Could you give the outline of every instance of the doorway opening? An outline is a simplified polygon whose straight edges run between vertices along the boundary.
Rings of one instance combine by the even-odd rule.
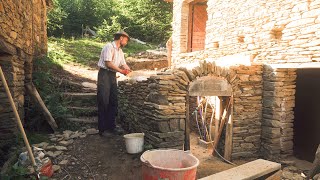
[[[320,78],[320,70],[315,68],[309,68],[307,69],[298,69],[297,72],[296,89],[294,115],[294,154],[297,158],[305,160],[312,162],[314,159],[315,153],[320,142],[320,83],[318,83]]]

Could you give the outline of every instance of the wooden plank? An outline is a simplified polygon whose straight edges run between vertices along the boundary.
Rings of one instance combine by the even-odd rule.
[[[214,139],[213,150],[212,155],[214,155],[215,154],[215,150],[217,147],[222,133],[224,125],[225,125],[225,122],[229,113],[230,103],[231,103],[230,100],[230,98],[227,105],[228,106],[224,109],[223,114],[221,120],[221,122],[219,128],[218,134],[217,136],[215,135]]]
[[[199,180],[216,180],[214,179],[221,180],[250,180],[258,178],[281,169],[281,164],[261,159],[259,159],[230,169],[220,172],[201,179]]]
[[[33,101],[39,106],[43,113],[45,117],[45,118],[53,130],[55,131],[58,127],[54,119],[44,103],[41,98],[41,97],[38,92],[36,88],[33,83],[30,83],[26,85],[26,88],[27,92],[30,96]]]
[[[189,106],[190,102],[189,104],[190,97],[188,93],[187,92],[186,99],[186,112],[185,127],[185,135],[184,150],[187,151],[185,150],[190,150],[190,116],[189,112],[190,104]]]
[[[215,140],[216,136],[218,136],[219,131],[219,127],[220,113],[218,112],[221,112],[221,103],[219,98],[218,97],[217,95],[215,98],[215,109],[216,107],[215,113],[216,111],[215,116],[215,134],[214,138]]]
[[[192,37],[191,43],[192,41],[191,47],[191,51],[203,50],[205,46],[206,25],[206,20],[207,22],[208,17],[206,9],[207,9],[207,5],[205,4],[199,4],[195,3],[193,6],[192,23]]]
[[[232,146],[233,130],[233,96],[230,97],[231,108],[229,118],[226,127],[226,134],[225,143],[224,158],[230,161],[231,161],[232,150]]]
[[[191,52],[192,44],[192,36],[193,32],[192,34],[193,29],[192,31],[193,23],[193,4],[190,4],[189,7],[188,23],[188,36],[187,51],[190,52]]]
[[[282,175],[282,171],[280,170],[276,172],[271,175],[264,180],[281,180]]]

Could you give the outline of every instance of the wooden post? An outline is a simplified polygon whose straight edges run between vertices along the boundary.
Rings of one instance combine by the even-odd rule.
[[[33,100],[34,102],[38,104],[42,111],[47,121],[53,130],[55,131],[58,127],[54,119],[49,111],[42,100],[41,97],[38,92],[36,88],[33,83],[30,83],[26,85],[26,88],[27,92]]]
[[[189,110],[190,104],[189,106],[189,101],[190,97],[188,92],[187,91],[186,100],[186,113],[185,128],[185,135],[184,150],[187,151],[185,150],[190,150],[190,123]]]
[[[168,67],[171,68],[172,64],[172,35],[167,42],[166,44],[167,52]]]
[[[214,139],[215,139],[217,135],[218,137],[219,129],[219,125],[221,108],[221,104],[220,100],[218,96],[216,96],[215,99],[215,109],[216,107],[215,112],[215,134]]]
[[[226,131],[225,146],[224,158],[230,161],[231,161],[232,147],[233,130],[233,96],[230,97],[231,109],[229,117],[226,127]]]
[[[221,118],[221,121],[218,133],[214,138],[213,150],[212,155],[216,154],[215,153],[215,151],[218,145],[219,141],[220,138],[223,130],[223,128],[226,123],[225,124],[227,117],[228,115],[229,117],[230,111],[230,104],[231,106],[230,98],[228,102],[228,103],[225,108],[223,112],[223,114]]]
[[[31,160],[33,166],[35,167],[36,165],[36,163],[29,143],[23,127],[21,121],[21,120],[15,105],[10,91],[7,83],[2,70],[1,65],[0,68],[0,74],[1,80],[3,83],[4,88],[5,86],[5,90],[9,100],[11,106],[13,110],[16,122],[21,133],[25,144],[28,152],[28,154]]]

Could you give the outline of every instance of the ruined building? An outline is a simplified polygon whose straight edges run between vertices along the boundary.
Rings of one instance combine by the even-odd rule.
[[[233,98],[231,117],[227,123],[219,148],[227,159],[243,157],[261,157],[273,159],[294,155],[312,161],[317,147],[320,142],[320,113],[319,109],[320,105],[320,86],[317,80],[320,78],[320,0],[273,1],[265,0],[256,1],[250,0],[225,1],[219,0],[170,0],[173,4],[172,61],[172,68],[166,71],[131,79],[120,83],[121,105],[120,113],[122,122],[131,130],[145,132],[147,141],[156,147],[182,147],[184,142],[185,123],[192,120],[190,113],[193,109],[192,96],[228,96]]]
[[[47,32],[46,27],[47,14],[46,10],[48,5],[52,5],[51,0],[38,0],[26,1],[2,0],[0,2],[0,66],[1,66],[12,94],[13,98],[21,118],[23,120],[24,114],[25,84],[31,81],[32,77],[32,62],[35,57],[46,54],[47,50]],[[7,154],[11,147],[15,142],[15,135],[18,129],[14,119],[13,111],[9,103],[9,101],[1,81],[0,84],[0,167],[7,157]]]

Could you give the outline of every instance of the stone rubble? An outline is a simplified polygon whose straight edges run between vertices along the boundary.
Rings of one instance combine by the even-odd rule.
[[[48,157],[52,160],[53,164],[53,169],[55,173],[59,173],[63,167],[67,166],[72,169],[72,165],[77,165],[73,162],[78,160],[77,159],[68,154],[68,150],[67,146],[69,146],[73,144],[75,139],[82,138],[86,137],[88,135],[92,135],[97,134],[98,130],[94,128],[89,128],[91,129],[86,129],[85,132],[81,132],[77,131],[74,132],[69,130],[63,131],[62,133],[50,134],[49,137],[51,142],[44,142],[37,144],[33,144],[33,147],[42,148],[44,152],[43,157]],[[34,170],[30,166],[30,170]],[[72,161],[71,165],[70,161]]]

